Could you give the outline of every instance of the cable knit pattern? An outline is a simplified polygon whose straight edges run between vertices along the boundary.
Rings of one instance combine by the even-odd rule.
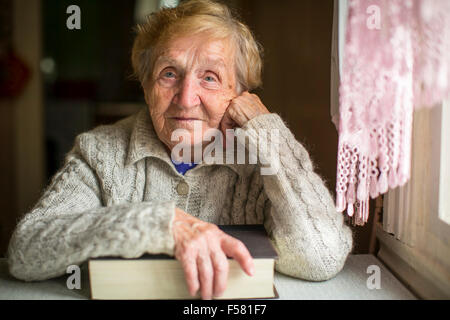
[[[79,135],[61,170],[57,173],[37,204],[18,224],[9,244],[8,261],[11,274],[17,278],[29,281],[47,279],[65,274],[67,266],[81,263],[92,257],[107,256],[138,257],[145,253],[165,253],[173,256],[174,244],[171,226],[176,206],[198,218],[216,224],[264,224],[279,255],[275,268],[280,272],[303,279],[318,281],[329,279],[340,271],[352,247],[352,236],[350,228],[344,224],[343,216],[336,211],[332,197],[321,179],[315,172],[307,152],[296,139],[277,114],[261,115],[249,121],[242,129],[248,137],[249,145],[258,146],[258,129],[278,129],[281,143],[279,149],[280,167],[275,175],[261,175],[260,170],[264,163],[273,163],[277,161],[269,151],[259,155],[263,161],[253,165],[201,163],[183,175],[177,172],[165,147],[155,134],[147,109],[142,111],[113,125],[99,127],[89,132]],[[189,187],[187,194],[176,192],[179,182],[185,182]]]

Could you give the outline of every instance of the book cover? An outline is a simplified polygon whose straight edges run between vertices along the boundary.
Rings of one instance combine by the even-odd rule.
[[[96,299],[196,299],[189,295],[181,264],[174,257],[163,254],[146,254],[138,258],[127,259],[118,257],[102,257],[90,259],[88,263],[91,288],[91,298]],[[251,277],[245,274],[235,259],[228,258],[230,265],[226,291],[220,299],[278,298],[278,295],[274,286],[274,264],[277,254],[270,241],[263,225],[218,225],[220,229],[231,236],[241,240],[246,246],[254,259],[255,267],[255,275]]]

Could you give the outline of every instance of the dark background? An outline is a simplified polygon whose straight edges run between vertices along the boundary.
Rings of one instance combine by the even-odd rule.
[[[62,163],[64,156],[70,149],[77,134],[103,123],[110,123],[138,110],[144,102],[139,83],[128,79],[131,73],[130,54],[133,36],[135,0],[113,1],[95,0],[29,0],[39,12],[29,13],[13,12],[25,6],[24,0],[0,0],[1,17],[8,17],[2,21],[2,46],[14,49],[14,41],[25,44],[33,38],[33,32],[38,33],[39,44],[31,47],[38,59],[34,62],[24,61],[30,69],[30,81],[37,81],[40,92],[33,101],[39,101],[43,106],[40,110],[42,123],[41,136],[35,138],[42,142],[42,161],[40,178],[29,177],[33,189],[28,197],[21,197],[21,183],[18,179],[22,167],[34,159],[17,161],[17,130],[15,126],[23,125],[14,114],[14,105],[21,95],[0,98],[0,105],[3,116],[0,120],[2,146],[6,153],[0,159],[3,174],[0,188],[2,211],[0,215],[0,255],[5,252],[9,238],[18,218],[34,204],[43,188]],[[333,0],[293,0],[275,1],[247,0],[224,1],[230,5],[250,27],[264,48],[264,62],[263,87],[255,91],[270,111],[279,113],[308,151],[318,171],[334,196],[338,136],[330,116],[330,71]],[[372,225],[371,221],[364,227],[353,227],[355,234],[355,253],[369,253]],[[66,26],[66,8],[74,3],[81,8],[81,30],[68,30]],[[27,14],[33,14],[38,20],[36,29],[31,28],[25,36],[17,39],[15,32],[18,26],[29,24]]]

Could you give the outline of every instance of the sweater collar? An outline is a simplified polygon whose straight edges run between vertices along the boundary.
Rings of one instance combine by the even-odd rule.
[[[159,159],[167,163],[173,170],[179,174],[176,170],[174,165],[171,159],[167,148],[159,138],[155,131],[147,108],[144,108],[137,113],[132,130],[130,138],[130,142],[127,156],[126,165],[130,165],[135,163],[138,161],[147,157],[151,157]],[[215,166],[219,165],[228,167],[234,171],[239,175],[241,175],[244,166],[235,164],[210,164],[200,163],[195,167],[189,171],[196,171],[200,168],[206,166]]]
[[[136,162],[147,157],[154,157],[162,160],[172,165],[172,163],[167,148],[158,137],[155,131],[150,117],[147,108],[144,108],[138,112],[132,129],[126,165],[134,164]]]

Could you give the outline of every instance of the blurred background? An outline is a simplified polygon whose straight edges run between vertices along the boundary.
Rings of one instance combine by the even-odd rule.
[[[132,27],[149,13],[163,6],[177,6],[177,0],[0,0],[0,146],[0,165],[2,174],[0,181],[0,256],[4,255],[11,234],[19,218],[30,210],[51,178],[63,163],[65,154],[70,150],[76,135],[101,124],[111,123],[136,112],[144,105],[144,98],[138,82],[128,79],[131,73],[130,54],[134,36]],[[334,197],[338,135],[330,116],[330,66],[333,16],[333,0],[286,0],[281,2],[268,0],[224,0],[250,27],[265,50],[264,59],[263,87],[255,91],[270,110],[280,114],[300,142],[304,144],[323,179]],[[374,253],[373,219],[363,227],[353,227],[355,235],[355,253]],[[71,5],[77,5],[81,12],[81,29],[68,30],[66,23],[71,14],[66,9]],[[371,211],[376,207],[371,203]]]

